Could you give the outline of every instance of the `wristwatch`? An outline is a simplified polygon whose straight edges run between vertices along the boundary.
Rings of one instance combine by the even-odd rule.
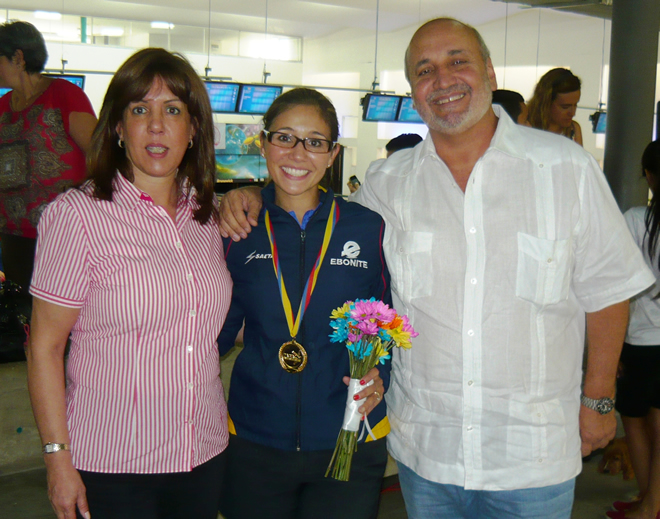
[[[62,450],[65,451],[70,451],[70,446],[67,444],[59,443],[55,443],[49,442],[44,445],[42,451],[45,454],[49,454],[57,452]]]
[[[614,400],[610,398],[606,397],[599,399],[594,399],[581,395],[581,404],[588,408],[598,412],[602,415],[608,414],[610,412],[614,409]]]

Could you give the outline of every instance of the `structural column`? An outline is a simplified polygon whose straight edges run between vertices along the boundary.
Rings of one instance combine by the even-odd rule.
[[[622,212],[633,206],[646,204],[648,191],[646,183],[641,177],[640,161],[643,150],[653,137],[653,116],[655,101],[656,69],[658,58],[658,39],[660,27],[660,0],[613,0],[610,60],[609,90],[607,104],[607,121],[604,171]]]

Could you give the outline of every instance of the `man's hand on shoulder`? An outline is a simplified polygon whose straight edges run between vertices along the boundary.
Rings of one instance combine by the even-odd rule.
[[[252,186],[231,190],[221,198],[219,210],[220,214],[220,232],[222,236],[226,238],[231,237],[231,239],[237,242],[241,239],[245,239],[252,228],[257,225],[257,219],[262,206],[261,188]]]

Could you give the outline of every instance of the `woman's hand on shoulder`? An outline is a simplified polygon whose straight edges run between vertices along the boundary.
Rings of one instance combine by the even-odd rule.
[[[86,497],[86,490],[79,473],[72,464],[70,452],[61,451],[53,454],[46,454],[46,461],[49,499],[58,519],[76,519],[76,506],[83,517],[90,519],[89,508]]]
[[[382,402],[385,390],[383,381],[380,376],[378,368],[374,367],[368,372],[366,376],[361,379],[362,385],[366,385],[373,380],[373,384],[366,387],[357,394],[360,399],[365,398],[367,399],[358,410],[358,411],[366,416],[379,404]],[[347,376],[342,379],[347,386],[350,382],[350,377]]]
[[[219,210],[220,214],[220,233],[225,238],[231,237],[232,240],[237,242],[241,239],[245,239],[252,228],[257,225],[257,219],[262,206],[261,188],[257,187],[246,187],[238,189],[233,189],[221,197]]]

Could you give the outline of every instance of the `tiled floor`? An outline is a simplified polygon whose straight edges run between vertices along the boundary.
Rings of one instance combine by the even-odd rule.
[[[51,510],[46,494],[45,469],[38,469],[0,477],[0,519],[51,519],[55,517]],[[578,478],[576,488],[576,498],[572,519],[601,519],[611,503],[615,500],[630,497],[634,494],[635,487],[634,482],[624,482],[620,476],[609,476],[596,473],[599,456],[595,456],[589,462],[585,463],[583,472]],[[384,488],[391,490],[383,492],[378,519],[407,519],[400,491],[390,489],[396,483],[396,476],[384,479]]]

